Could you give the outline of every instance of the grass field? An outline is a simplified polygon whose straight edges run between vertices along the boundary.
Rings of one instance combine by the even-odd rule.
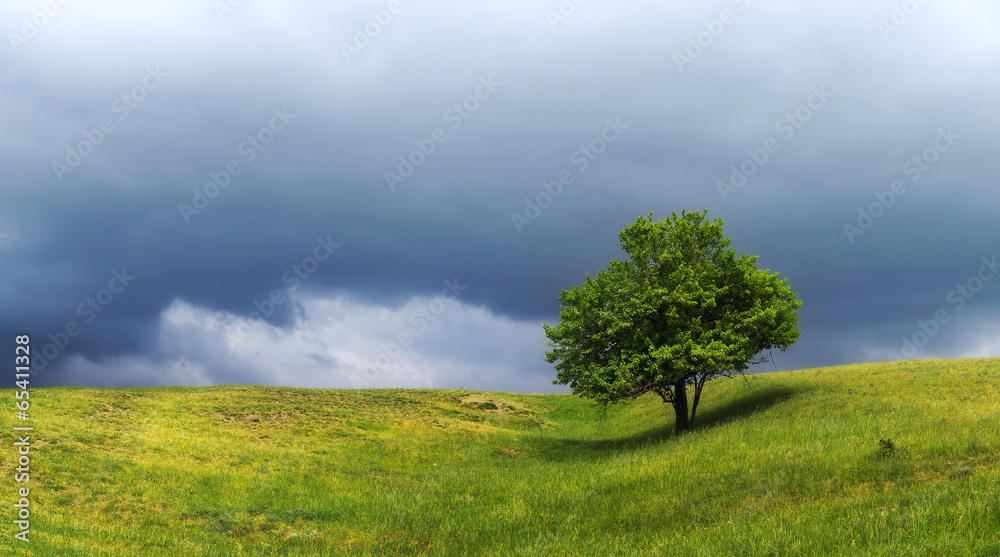
[[[707,384],[693,433],[674,437],[672,410],[652,396],[609,411],[605,417],[586,400],[566,395],[528,395],[448,390],[327,390],[249,387],[115,389],[52,388],[32,390],[31,542],[14,540],[15,495],[12,391],[4,391],[10,410],[1,413],[4,532],[0,554],[57,556],[448,555],[684,556],[773,555],[998,556],[1000,546],[1000,359],[918,361],[846,366],[715,380]]]

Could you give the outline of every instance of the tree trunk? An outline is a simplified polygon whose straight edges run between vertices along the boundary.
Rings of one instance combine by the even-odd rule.
[[[695,393],[692,404],[691,408],[690,419],[689,427],[693,427],[698,406],[704,382],[700,380],[696,380],[695,387]]]
[[[691,425],[688,414],[688,408],[685,381],[683,380],[674,384],[673,395],[673,405],[675,412],[676,433],[684,433],[690,431]]]

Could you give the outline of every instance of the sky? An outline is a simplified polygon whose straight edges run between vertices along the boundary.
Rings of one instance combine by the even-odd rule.
[[[545,360],[543,323],[559,323],[559,295],[623,255],[617,233],[640,216],[703,209],[723,222],[733,247],[787,280],[800,298],[800,341],[757,370],[787,370],[887,360],[1000,356],[1000,156],[1000,33],[1000,4],[990,0],[849,0],[833,3],[751,0],[661,2],[646,0],[365,1],[181,0],[120,1],[8,0],[0,10],[0,243],[0,339],[30,334],[35,385],[124,386],[249,384],[307,387],[429,387],[541,393],[568,392]]]

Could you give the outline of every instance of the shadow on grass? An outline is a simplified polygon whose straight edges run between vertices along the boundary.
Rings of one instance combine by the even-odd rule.
[[[542,458],[557,461],[591,457],[598,457],[635,449],[649,443],[671,442],[677,437],[674,431],[673,407],[664,403],[662,407],[663,412],[653,418],[665,418],[664,424],[629,436],[613,439],[575,439],[544,437],[535,438],[530,444],[532,453]],[[691,434],[696,435],[701,431],[722,425],[735,420],[744,418],[767,409],[796,395],[798,391],[788,387],[776,386],[749,391],[722,405],[705,408],[704,402],[700,405]]]

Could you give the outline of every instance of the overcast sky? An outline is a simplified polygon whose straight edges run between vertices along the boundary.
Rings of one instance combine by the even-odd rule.
[[[1000,356],[1000,218],[1000,33],[1000,5],[991,0],[798,2],[773,0],[659,2],[651,0],[358,1],[192,0],[121,1],[7,0],[0,11],[0,240],[0,339],[30,333],[37,384],[111,386],[253,384],[317,387],[416,386],[564,393],[544,355],[542,322],[558,323],[558,294],[621,257],[617,233],[640,216],[703,209],[724,220],[732,245],[788,279],[802,300],[800,341],[762,370],[782,370],[909,358]]]

